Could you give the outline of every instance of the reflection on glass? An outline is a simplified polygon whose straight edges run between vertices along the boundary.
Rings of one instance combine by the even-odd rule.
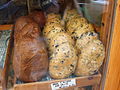
[[[90,22],[98,26],[102,25],[101,24],[102,16],[104,13],[103,8],[104,10],[105,5],[109,3],[108,2],[107,0],[83,0],[85,1],[81,0],[75,0],[79,6],[79,7],[82,12],[83,16],[87,18],[89,22]]]

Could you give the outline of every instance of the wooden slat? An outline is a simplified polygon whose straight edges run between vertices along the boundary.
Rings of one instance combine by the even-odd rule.
[[[7,85],[8,77],[9,73],[8,75],[9,71],[10,67],[9,69],[10,63],[11,59],[12,61],[11,56],[13,45],[13,32],[12,32],[10,37],[11,37],[9,41],[9,42],[6,55],[5,63],[4,68],[2,74],[3,79],[2,80],[2,87],[3,89],[1,90],[7,90]]]
[[[74,90],[87,90],[85,88],[79,87],[75,87]]]
[[[53,83],[62,81],[71,80],[69,79],[65,79],[61,80],[55,80],[51,81],[39,82],[32,83],[22,84],[17,84],[14,86],[14,90],[51,90],[51,88],[50,84]],[[73,79],[77,79],[76,80],[77,85],[76,86],[65,88],[68,90],[74,87],[82,87],[92,85],[99,84],[100,82],[101,75],[100,74],[96,75],[83,77],[77,77]]]
[[[92,90],[100,90],[99,85],[97,84],[92,86]]]
[[[112,32],[111,29],[112,29],[112,25],[114,13],[115,0],[106,0],[109,2],[104,8],[104,12],[103,10],[104,13],[102,19],[102,24],[100,33],[100,37],[105,46],[106,51],[105,54],[106,55],[102,68],[102,77],[100,85],[100,89],[102,89],[103,88],[106,76],[107,67],[109,62],[108,58],[109,54],[108,56],[109,50],[110,46],[109,48],[110,44],[111,32]]]
[[[11,24],[9,25],[0,25],[0,30],[12,30],[13,29],[13,25]]]
[[[109,62],[107,72],[105,84],[104,90],[120,90],[120,0],[118,0],[117,5],[116,12],[114,13],[116,13],[115,17],[114,28],[112,39],[112,42],[110,52]]]
[[[84,88],[78,88],[78,90],[87,90]]]
[[[101,29],[101,27],[99,26],[93,25],[93,27],[94,27],[96,32],[100,33]]]
[[[105,0],[109,2],[110,3],[106,4],[103,11],[102,20],[100,33],[100,37],[105,46],[108,46],[105,44],[107,44],[110,33],[111,28],[112,24],[112,20],[113,14],[114,4],[115,0]]]

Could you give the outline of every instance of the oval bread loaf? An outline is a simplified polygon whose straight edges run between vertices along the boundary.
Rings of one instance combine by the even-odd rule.
[[[74,47],[67,43],[65,43],[56,48],[52,55],[51,56],[49,67],[49,72],[51,77],[56,79],[60,79],[68,77],[73,73],[74,73],[76,65],[77,65],[77,59],[78,61],[77,53]]]
[[[26,16],[27,17],[20,17],[16,22],[14,32],[14,48],[13,61],[13,65],[15,76],[19,79],[25,82],[31,82],[35,81],[40,80],[46,75],[48,68],[48,57],[47,52],[44,41],[40,35],[40,29],[38,24],[31,19]]]
[[[80,53],[79,58],[77,66],[75,71],[75,75],[80,76],[91,75],[96,73],[96,71],[97,73],[99,69],[103,62],[105,55],[105,49],[101,41],[96,39],[92,41],[88,44],[81,50],[81,55]]]

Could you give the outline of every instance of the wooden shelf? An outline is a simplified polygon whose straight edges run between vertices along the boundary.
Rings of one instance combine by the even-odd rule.
[[[85,87],[83,86],[97,85],[100,83],[101,78],[101,74],[96,74],[98,75],[89,76],[79,77],[66,79],[56,80],[47,81],[39,82],[30,83],[22,84],[15,84],[14,86],[14,90],[51,90],[51,84],[53,83],[65,81],[75,79],[76,81],[76,86],[72,86],[67,88],[63,88],[66,90],[74,90],[74,88]]]
[[[10,25],[0,25],[0,30],[12,30],[13,28],[13,24],[8,24]]]
[[[0,90],[2,90],[2,87],[0,85]]]

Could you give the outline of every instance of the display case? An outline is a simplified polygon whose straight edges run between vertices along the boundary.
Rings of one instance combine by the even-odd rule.
[[[22,5],[27,5],[23,7],[28,9],[22,12],[24,13],[22,14],[26,15],[30,13],[37,8],[37,10],[41,10],[42,9],[45,13],[46,11],[46,19],[50,13],[59,13],[62,17],[61,21],[61,25],[64,27],[65,31],[64,33],[69,32],[66,30],[71,30],[69,31],[70,33],[75,26],[75,31],[77,27],[78,29],[80,25],[85,25],[81,24],[76,27],[78,25],[74,23],[74,21],[78,18],[84,17],[88,24],[92,25],[94,29],[94,31],[89,29],[86,29],[89,31],[83,32],[82,31],[81,37],[83,37],[88,33],[89,35],[89,32],[96,33],[99,41],[101,41],[105,48],[105,52],[99,52],[101,53],[99,54],[104,53],[105,57],[103,61],[100,63],[102,63],[97,70],[92,71],[92,74],[87,75],[83,73],[79,75],[78,74],[74,74],[75,70],[69,76],[62,78],[57,78],[51,74],[49,70],[51,70],[49,65],[49,69],[47,72],[48,74],[40,80],[33,82],[26,83],[21,80],[15,76],[13,68],[13,60],[14,52],[15,44],[14,46],[15,38],[15,23],[16,19],[13,17],[14,20],[8,23],[0,25],[0,31],[3,32],[7,31],[11,34],[9,34],[8,46],[6,46],[6,52],[4,60],[4,65],[2,69],[2,74],[0,80],[1,78],[1,89],[6,90],[12,89],[13,90],[58,90],[56,89],[65,90],[119,90],[119,71],[120,68],[118,64],[119,64],[119,47],[120,43],[119,38],[119,27],[120,21],[119,17],[120,9],[120,0],[69,0],[54,0],[57,1],[57,5],[55,1],[54,3],[50,0],[38,0],[32,1],[26,0],[26,2],[23,2]],[[79,45],[81,45],[85,46],[84,42],[83,42],[81,38],[74,36],[77,35],[72,32],[70,35],[74,41],[75,42],[73,46],[78,49]],[[46,20],[46,24],[43,28],[42,26],[43,36],[46,43],[46,47],[48,52],[48,58],[50,58],[48,61],[50,64],[51,57],[51,52],[49,49],[49,38],[48,41],[45,39],[49,37],[44,36],[44,31],[48,24],[48,20]],[[76,17],[71,19],[71,23],[69,20],[67,14],[68,11],[73,9],[74,8],[77,12],[77,13]],[[45,3],[46,1],[50,1],[51,3],[47,4],[52,6],[51,2],[54,6],[50,9],[51,7],[46,6]],[[86,68],[85,65],[80,64],[80,65],[76,66],[76,68],[81,65],[81,71],[83,70],[85,72],[84,68]],[[79,49],[81,50],[77,50],[77,55],[82,55],[82,48]],[[89,40],[88,46],[85,47],[85,52],[86,52],[89,46],[95,44],[89,44],[90,42]],[[78,39],[79,39],[84,43],[80,43],[77,47],[77,43],[76,45]],[[59,42],[58,36],[55,40],[57,40],[58,38],[59,43],[63,41],[60,41]],[[55,37],[55,36],[51,38],[54,40]],[[53,18],[49,20],[52,22]],[[67,41],[73,42],[71,40],[71,39]],[[64,52],[63,54],[59,54],[64,56]],[[55,58],[55,61],[59,60]],[[23,16],[21,15],[16,18]],[[60,33],[55,33],[56,35]],[[65,68],[68,65],[66,64]],[[92,57],[92,56],[88,58],[88,59]],[[18,2],[20,1],[15,0]],[[50,44],[52,41],[51,39]],[[68,56],[72,56],[72,53],[71,55]],[[118,75],[117,77],[114,76]],[[85,27],[84,30],[86,30]],[[71,60],[70,63],[72,59],[68,59]],[[86,26],[86,21],[85,23]],[[65,39],[62,40],[64,41]]]

